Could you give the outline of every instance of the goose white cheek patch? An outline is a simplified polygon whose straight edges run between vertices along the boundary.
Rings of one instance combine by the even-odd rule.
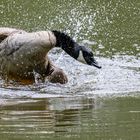
[[[79,55],[77,59],[79,61],[85,64],[87,64],[87,63],[84,58],[83,55],[82,50],[81,52],[80,50]]]

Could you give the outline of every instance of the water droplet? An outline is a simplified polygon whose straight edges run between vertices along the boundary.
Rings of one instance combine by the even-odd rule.
[[[40,16],[37,18],[41,19],[43,17]]]

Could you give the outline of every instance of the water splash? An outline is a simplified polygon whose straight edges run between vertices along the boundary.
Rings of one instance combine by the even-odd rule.
[[[99,63],[104,67],[100,70],[99,70],[93,67],[82,64],[76,61],[72,58],[66,54],[62,52],[55,54],[52,52],[50,56],[54,59],[54,63],[59,67],[63,69],[68,76],[69,80],[69,82],[65,85],[56,84],[48,83],[36,84],[28,86],[22,86],[2,88],[0,89],[1,93],[0,96],[2,97],[21,98],[25,97],[32,98],[44,98],[52,96],[53,97],[64,96],[62,97],[69,96],[92,96],[96,95],[101,96],[112,96],[117,95],[115,96],[126,95],[132,93],[136,93],[140,92],[140,73],[139,60],[136,59],[132,56],[124,56],[126,57],[116,56],[116,57],[112,59],[106,58],[98,58]]]

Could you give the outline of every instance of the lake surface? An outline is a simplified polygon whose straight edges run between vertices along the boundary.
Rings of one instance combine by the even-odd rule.
[[[84,45],[92,48],[96,59],[103,68],[100,70],[77,62],[67,55],[60,49],[53,49],[49,55],[56,65],[62,68],[67,74],[69,79],[69,83],[65,85],[47,83],[24,86],[18,85],[5,87],[2,80],[0,80],[0,139],[5,140],[23,140],[28,139],[33,140],[50,139],[55,140],[59,139],[64,140],[68,139],[73,140],[94,140],[140,140],[140,54],[140,0],[134,0],[133,1],[127,0],[124,1],[120,0],[116,1],[112,0],[68,0],[70,1],[62,0],[32,0],[28,1],[22,0],[0,0],[0,27],[4,26],[20,28],[30,31],[43,30],[59,30],[69,34],[71,36],[78,42]]]

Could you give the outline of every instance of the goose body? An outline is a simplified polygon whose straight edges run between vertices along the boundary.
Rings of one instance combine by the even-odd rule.
[[[1,29],[0,27],[0,64],[1,62],[0,70],[0,74],[3,79],[10,79],[18,81],[25,83],[33,83],[34,81],[34,76],[33,71],[34,71],[40,74],[43,79],[46,77],[52,82],[57,82],[63,84],[67,82],[68,81],[67,77],[63,71],[62,69],[56,67],[49,59],[47,55],[48,52],[54,47],[60,47],[69,54],[69,55],[78,60],[80,53],[80,49],[82,53],[84,50],[83,57],[85,54],[84,53],[89,53],[87,49],[85,49],[81,50],[81,46],[79,45],[75,42],[68,36],[58,31],[43,31],[31,32],[27,32],[23,30],[11,28],[6,28],[2,27]],[[97,65],[94,65],[99,68],[101,68]],[[91,64],[90,63],[88,62],[90,66]],[[86,59],[85,62],[87,62]],[[96,63],[95,60],[94,63]]]

